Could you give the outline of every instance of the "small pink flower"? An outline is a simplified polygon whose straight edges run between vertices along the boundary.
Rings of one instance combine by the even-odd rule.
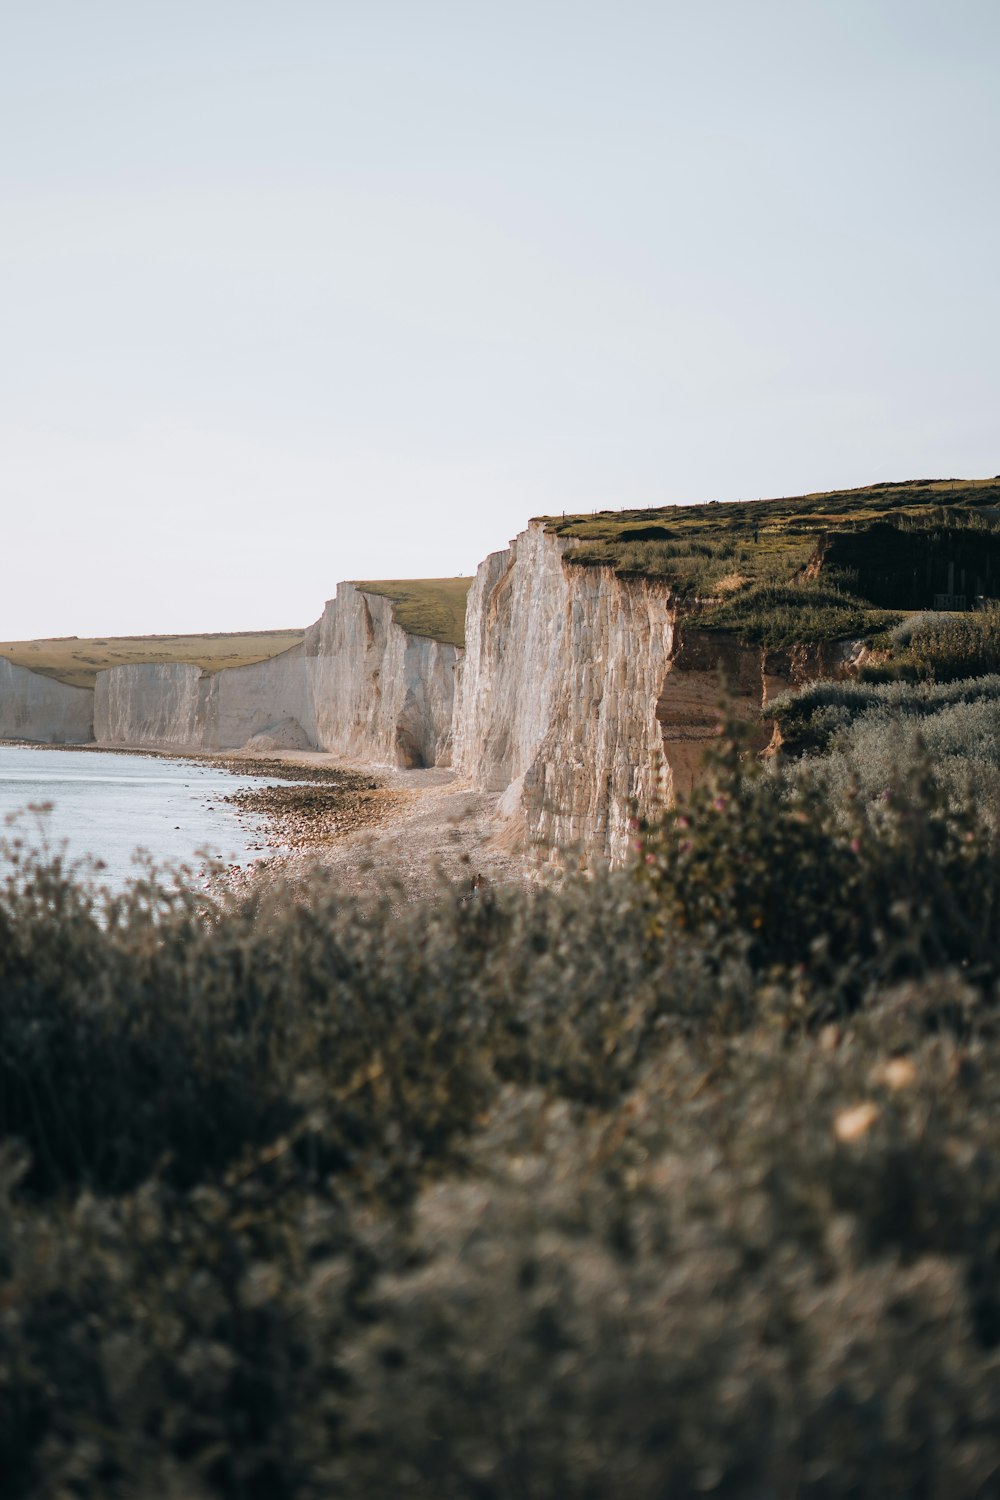
[[[689,821],[685,816],[681,815],[676,818],[676,826],[680,828],[685,828],[689,827]]]
[[[643,844],[641,840],[634,840],[632,845],[634,852],[641,852],[643,848]]]
[[[859,838],[856,837],[851,839],[849,847],[854,854],[859,854],[861,849],[861,842]]]
[[[726,808],[728,799],[724,796],[720,795],[715,798],[713,804],[714,809],[718,812],[723,812]]]
[[[647,865],[651,865],[655,864],[655,856],[651,854],[647,854],[645,857],[645,862]]]

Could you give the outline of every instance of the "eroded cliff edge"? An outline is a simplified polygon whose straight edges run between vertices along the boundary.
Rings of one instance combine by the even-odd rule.
[[[696,616],[679,622],[674,649],[655,708],[673,796],[689,794],[703,770],[706,752],[717,742],[727,715],[747,722],[749,744],[762,751],[772,738],[775,726],[767,717],[767,704],[785,691],[822,678],[837,681],[853,674],[867,653],[862,641],[850,640],[795,645],[771,649],[742,643],[731,633],[699,628]]]
[[[450,764],[456,666],[461,649],[430,637],[414,635],[398,626],[389,597],[366,592],[353,583],[340,583],[334,600],[328,602],[319,621],[307,631],[303,650],[312,664],[317,747],[350,757],[406,767]]]

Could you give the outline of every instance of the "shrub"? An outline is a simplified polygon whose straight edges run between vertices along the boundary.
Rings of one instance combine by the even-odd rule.
[[[743,590],[724,602],[708,609],[698,620],[704,628],[733,632],[742,642],[774,648],[800,643],[869,636],[885,629],[899,617],[885,611],[876,610],[839,588],[821,584],[800,583],[783,585],[769,584]]]
[[[355,905],[322,879],[219,899],[147,879],[119,898],[103,897],[52,861],[23,861],[0,893],[0,1465],[10,1498],[312,1500],[339,1494],[466,1500],[688,1496],[964,1500],[987,1494],[1000,1465],[1000,1028],[997,1023],[996,837],[946,800],[923,765],[888,804],[835,806],[815,784],[745,772],[736,745],[722,758],[717,785],[641,831],[633,870],[464,901],[444,886],[433,903]]]
[[[289,1149],[255,1153],[218,1184],[183,1193],[156,1183],[106,1203],[83,1195],[70,1210],[14,1208],[13,1259],[3,1314],[0,1432],[10,1493],[291,1496],[408,1494],[449,1499],[714,1493],[735,1500],[790,1492],[825,1497],[915,1496],[962,1500],[985,1493],[1000,1455],[998,1396],[1000,1152],[994,1043],[927,1032],[927,1018],[972,1004],[955,982],[935,981],[886,997],[835,1044],[752,1028],[738,1042],[675,1037],[661,1046],[615,1104],[595,1112],[541,1090],[504,1089],[481,1121],[463,1174],[426,1184],[407,1219],[356,1198],[345,1181],[309,1172]]]
[[[975,613],[952,616],[919,615],[903,623],[890,633],[887,650],[861,670],[862,680],[881,682],[894,680],[948,682],[1000,672],[1000,605],[991,603]]]
[[[716,776],[654,822],[639,827],[639,878],[653,889],[664,922],[717,944],[741,936],[755,965],[804,966],[812,975],[836,977],[841,1000],[848,1000],[857,985],[956,964],[972,966],[992,982],[999,973],[1000,949],[992,931],[1000,909],[1000,842],[995,825],[982,819],[975,798],[948,799],[925,759],[918,759],[888,788],[890,794],[874,806],[851,784],[835,799],[822,775],[780,777],[742,760],[736,735],[718,758]]]
[[[928,721],[961,704],[988,707],[1000,703],[1000,675],[990,675],[953,682],[912,684],[904,681],[881,683],[854,680],[813,682],[772,699],[767,706],[767,717],[777,720],[786,748],[796,753],[804,749],[826,751],[835,736],[863,717],[885,728],[896,724],[904,734],[908,726],[918,725],[925,734],[929,729]]]

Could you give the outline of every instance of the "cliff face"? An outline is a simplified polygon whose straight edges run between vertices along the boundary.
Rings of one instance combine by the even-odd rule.
[[[123,667],[99,674],[95,708],[96,737],[105,744],[218,749],[256,745],[312,746],[378,765],[423,766],[453,764],[478,790],[502,792],[501,808],[520,819],[529,842],[546,855],[576,846],[587,855],[619,862],[628,854],[630,807],[649,812],[658,798],[688,791],[699,774],[705,750],[719,735],[724,682],[729,693],[728,710],[753,721],[761,748],[771,735],[758,710],[779,691],[818,676],[845,676],[858,662],[848,646],[832,645],[766,652],[682,619],[667,584],[565,562],[565,543],[536,523],[481,565],[468,598],[465,650],[409,634],[394,621],[391,600],[344,582],[300,647],[257,665],[207,674],[192,666]]]
[[[619,578],[611,569],[568,566],[563,561],[564,545],[534,524],[503,552],[491,555],[481,567],[469,596],[465,658],[460,670],[455,713],[455,764],[481,789],[509,788],[503,806],[523,812],[529,839],[546,851],[577,844],[589,853],[619,861],[628,849],[628,811],[631,800],[646,808],[653,802],[664,768],[656,707],[673,642],[674,613],[668,588],[649,581]]]
[[[457,647],[406,632],[395,623],[389,598],[363,592],[351,583],[341,583],[317,624],[307,632],[304,650],[314,663],[317,743],[323,748],[348,756],[401,766],[427,766],[450,763],[455,667],[461,653]]]
[[[377,763],[407,766],[445,764],[450,756],[454,672],[458,648],[408,634],[393,621],[390,601],[342,583],[320,620],[307,633],[304,644],[267,661],[208,674],[185,664],[117,667],[97,674],[94,729],[101,744],[186,749],[237,749],[279,727],[281,737],[295,736],[298,743]]]
[[[283,721],[294,720],[300,724],[308,743],[315,744],[311,665],[303,659],[301,646],[270,660],[211,674],[186,663],[134,665],[113,668],[97,673],[94,720],[96,739],[102,744],[184,749],[217,749],[242,747],[248,739]]]
[[[14,664],[0,657],[0,738],[56,744],[88,743],[93,740],[94,694],[90,689],[73,687]]]
[[[768,651],[741,643],[733,636],[680,624],[670,588],[653,580],[622,577],[609,568],[568,565],[563,558],[565,544],[536,524],[482,564],[469,596],[465,657],[459,672],[455,711],[454,762],[480,789],[506,791],[501,806],[523,817],[528,838],[543,855],[575,845],[590,855],[620,863],[629,851],[629,805],[647,813],[657,802],[689,791],[702,772],[705,752],[719,736],[724,712],[752,721],[758,749],[768,744],[773,728],[759,712],[777,693],[818,677],[846,677],[857,667],[863,648],[855,642]]]
[[[204,742],[205,703],[209,678],[199,667],[185,664],[144,664],[118,667],[98,672],[94,695],[94,729],[96,741],[105,745],[181,748],[202,747]]]
[[[831,642],[814,645],[798,645],[772,650],[742,644],[730,634],[702,630],[686,622],[678,633],[678,641],[656,705],[672,796],[689,792],[700,776],[705,753],[721,733],[723,711],[752,724],[751,740],[759,750],[766,746],[775,727],[759,711],[783,691],[820,678],[839,679],[850,675],[860,663],[865,649],[859,642]]]
[[[298,646],[267,661],[221,671],[209,678],[205,712],[204,741],[206,747],[216,749],[241,747],[254,736],[263,734],[277,725],[290,723],[299,725],[305,744],[318,746],[313,662],[306,659],[303,647]]]

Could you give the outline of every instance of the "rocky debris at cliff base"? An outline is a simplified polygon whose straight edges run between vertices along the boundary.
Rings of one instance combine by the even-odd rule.
[[[313,872],[323,871],[345,894],[364,903],[381,898],[390,890],[395,892],[394,903],[406,904],[423,899],[437,900],[448,887],[470,896],[475,876],[484,877],[487,888],[531,879],[533,864],[523,851],[503,844],[508,822],[496,812],[496,795],[477,793],[448,770],[434,768],[414,771],[398,770],[385,772],[389,785],[408,792],[407,800],[388,810],[384,822],[353,837],[340,839],[285,861],[284,874],[308,881]]]
[[[223,752],[188,754],[181,757],[193,763],[226,770],[237,776],[267,778],[271,780],[298,783],[321,783],[346,789],[366,787],[372,791],[385,784],[383,780],[377,779],[371,770],[361,767],[345,767],[327,763],[317,752],[311,760],[290,759],[279,755],[247,754],[242,751]],[[164,753],[170,758],[177,758],[176,754]]]
[[[313,742],[297,719],[287,717],[265,728],[251,736],[246,742],[243,748],[246,753],[286,751],[307,751],[315,748]]]
[[[381,899],[389,889],[400,893],[404,902],[437,897],[449,884],[467,895],[477,874],[490,886],[532,879],[534,865],[518,836],[512,838],[512,821],[497,809],[498,796],[478,792],[448,767],[413,769],[380,767],[376,775],[365,763],[330,765],[331,757],[318,752],[254,757],[239,753],[196,757],[200,762],[241,775],[288,783],[240,788],[227,799],[241,815],[268,823],[268,841],[276,846],[272,855],[243,868],[230,867],[223,884],[231,894],[251,891],[259,880],[273,878],[306,886],[316,873],[334,879],[345,895],[363,902]],[[312,801],[310,793],[327,793]]]
[[[275,785],[259,785],[240,789],[222,799],[240,813],[266,820],[269,841],[293,851],[321,848],[347,835],[373,830],[409,799],[409,792],[385,788],[369,777],[341,772],[332,784],[325,780]]]

